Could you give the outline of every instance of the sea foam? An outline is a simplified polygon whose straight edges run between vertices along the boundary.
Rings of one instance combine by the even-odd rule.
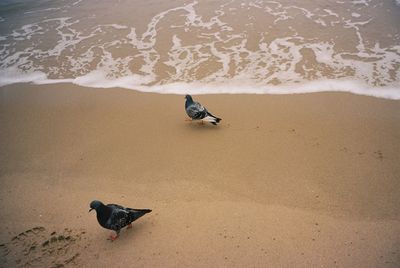
[[[29,16],[29,21],[18,23],[0,36],[0,86],[24,82],[39,84],[68,83],[95,88],[112,88],[117,87],[148,92],[179,94],[288,94],[333,91],[347,92],[391,99],[400,99],[400,31],[395,27],[387,27],[384,32],[379,30],[379,20],[369,14],[384,12],[394,12],[390,16],[398,14],[398,10],[390,10],[377,0],[336,1],[336,5],[324,6],[296,1],[285,3],[278,1],[216,1],[207,6],[200,1],[190,1],[184,4],[172,3],[169,8],[161,9],[135,22],[131,13],[127,19],[101,16],[101,8],[95,10],[88,1],[70,0],[58,8],[42,6],[24,13]],[[78,16],[81,7],[94,12],[89,16]],[[122,0],[125,4],[115,5],[115,9],[131,5],[130,1]],[[98,4],[108,8],[109,2],[100,0]],[[129,9],[134,13],[140,14],[139,10]],[[2,23],[11,19],[7,16]],[[120,9],[121,14],[126,10]]]
[[[14,70],[8,70],[6,71],[0,71],[0,86],[3,86],[16,83],[31,83],[41,85],[63,83],[70,83],[84,87],[99,88],[121,88],[145,92],[150,92],[164,94],[176,94],[180,95],[191,94],[195,95],[208,94],[274,94],[279,95],[324,92],[346,92],[356,94],[396,100],[400,100],[400,86],[394,87],[372,87],[361,81],[341,79],[343,80],[332,80],[328,79],[299,83],[280,85],[268,85],[256,84],[251,81],[233,80],[228,80],[224,82],[212,83],[190,82],[192,83],[180,82],[159,85],[143,86],[143,83],[147,82],[149,78],[144,76],[136,75],[126,76],[113,79],[107,78],[107,73],[99,71],[94,71],[86,75],[75,78],[65,79],[49,79],[44,72],[24,73]]]

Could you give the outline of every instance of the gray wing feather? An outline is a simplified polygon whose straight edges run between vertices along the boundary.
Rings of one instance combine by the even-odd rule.
[[[207,112],[206,108],[199,103],[197,102],[192,102],[194,103],[187,107],[186,111],[189,117],[190,117],[193,119],[200,119],[204,118],[207,114]]]
[[[112,213],[109,218],[106,224],[113,230],[119,230],[124,227],[130,223],[129,221],[130,217],[129,216],[129,212],[123,207],[118,205],[114,205],[113,203],[113,209]]]

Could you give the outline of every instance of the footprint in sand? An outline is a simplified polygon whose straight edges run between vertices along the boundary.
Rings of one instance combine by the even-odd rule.
[[[43,227],[34,227],[15,236],[7,243],[0,245],[0,253],[1,267],[23,267],[27,266],[40,267],[62,267],[69,264],[77,265],[79,261],[78,257],[83,247],[87,244],[85,234],[86,232],[82,230],[65,229],[60,232],[54,231],[50,233]]]
[[[379,150],[378,150],[374,152],[374,156],[377,160],[378,159],[382,161],[384,157],[383,158],[383,153]]]

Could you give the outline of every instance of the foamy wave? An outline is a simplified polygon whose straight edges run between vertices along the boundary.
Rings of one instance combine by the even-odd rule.
[[[182,95],[187,94],[199,95],[204,94],[273,94],[277,95],[290,94],[315,93],[320,92],[346,92],[356,94],[396,100],[400,99],[400,87],[370,87],[361,81],[345,80],[318,80],[320,81],[315,81],[296,84],[292,84],[283,86],[261,85],[252,85],[251,83],[226,81],[225,83],[209,84],[195,83],[177,83],[147,87],[140,91],[151,92],[165,93],[174,94],[178,94]]]
[[[295,94],[306,93],[329,92],[346,92],[356,94],[396,100],[400,100],[400,85],[391,87],[372,87],[361,81],[351,80],[322,80],[284,85],[263,85],[259,83],[255,84],[253,81],[235,80],[228,80],[224,82],[214,83],[203,83],[199,82],[185,83],[183,82],[149,86],[143,86],[150,78],[144,76],[134,75],[111,79],[107,77],[107,73],[99,71],[95,71],[83,76],[71,79],[49,79],[44,72],[24,73],[14,70],[0,71],[0,86],[17,83],[30,83],[43,85],[45,84],[70,83],[85,87],[100,88],[122,88],[144,92],[148,92],[164,94],[176,94],[180,95],[191,94],[195,95],[208,94]]]
[[[143,17],[140,22],[132,18],[141,12],[133,8],[129,18],[105,17],[101,10],[109,6],[109,1],[98,0],[99,9],[94,9],[90,1],[69,0],[59,13],[54,7],[45,6],[26,12],[31,18],[0,35],[0,85],[22,82],[31,82],[44,84],[66,82],[89,87],[101,87],[105,88],[120,87],[150,92],[181,94],[189,92],[193,94],[210,93],[262,93],[281,94],[326,91],[347,91],[360,94],[396,99],[400,78],[400,30],[395,27],[378,28],[378,19],[370,14],[385,14],[385,6],[376,4],[370,0],[336,1],[335,6],[301,1],[272,1],[252,0],[213,1],[205,5],[203,1],[190,1],[181,5],[174,1],[163,7],[151,7],[155,12]],[[123,4],[114,7],[128,9],[136,6],[127,0],[122,0]],[[94,13],[89,17],[79,16],[81,7]],[[180,91],[182,85],[187,88]]]
[[[22,72],[16,68],[9,68],[4,70],[0,70],[0,86],[3,86],[18,83],[26,83],[33,82],[33,83],[47,80],[47,76],[45,73],[41,72],[36,72],[26,73]]]

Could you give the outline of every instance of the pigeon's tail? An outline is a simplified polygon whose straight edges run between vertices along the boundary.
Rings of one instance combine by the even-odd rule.
[[[131,219],[132,222],[136,220],[146,214],[151,212],[153,210],[147,209],[129,209],[129,215]]]
[[[208,112],[206,117],[201,120],[203,120],[209,122],[214,125],[217,125],[222,119],[215,116]]]

